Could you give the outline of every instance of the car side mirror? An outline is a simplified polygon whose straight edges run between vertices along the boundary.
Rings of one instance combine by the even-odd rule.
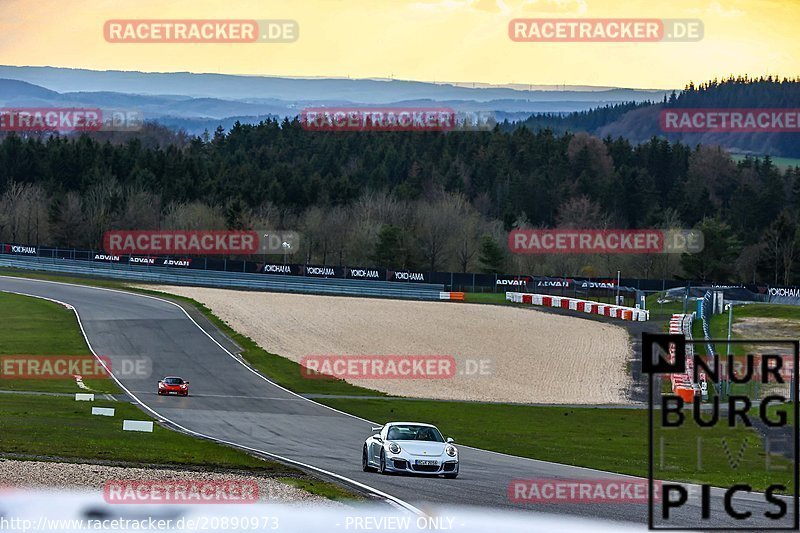
[[[447,443],[451,444],[455,442],[453,438],[448,437],[446,440]]]
[[[379,434],[374,434],[372,438],[378,441],[382,442],[382,439]]]
[[[186,381],[183,383],[187,385],[191,382]]]

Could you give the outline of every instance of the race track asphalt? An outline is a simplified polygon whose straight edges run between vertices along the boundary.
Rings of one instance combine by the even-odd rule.
[[[360,466],[361,446],[371,432],[372,423],[338,412],[289,392],[253,372],[220,346],[176,305],[162,300],[131,293],[74,285],[0,276],[0,290],[44,297],[68,303],[76,309],[86,336],[94,352],[111,358],[113,370],[126,359],[144,356],[152,359],[152,375],[147,377],[118,376],[121,383],[139,402],[163,418],[192,431],[316,467],[366,485],[418,508],[431,504],[463,505],[559,513],[641,523],[647,521],[647,505],[637,503],[545,504],[517,504],[509,500],[508,486],[513,479],[631,479],[625,476],[559,464],[509,456],[460,446],[461,474],[457,479],[393,476],[362,472]],[[179,375],[190,381],[191,397],[159,397],[156,393],[156,381],[165,375]],[[719,491],[714,491],[711,520],[702,525],[735,526],[741,524],[723,514]],[[758,515],[773,508],[755,496],[736,496],[734,502],[739,510],[749,510]],[[678,510],[679,516],[689,521],[699,516],[699,503],[693,502]],[[475,420],[475,424],[491,426],[491,420]]]

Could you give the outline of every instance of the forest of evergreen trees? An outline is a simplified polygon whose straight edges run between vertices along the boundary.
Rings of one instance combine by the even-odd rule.
[[[800,106],[800,78],[790,79],[770,76],[753,79],[746,76],[732,77],[722,80],[715,79],[698,85],[690,82],[680,93],[673,92],[669,97],[665,96],[662,102],[633,102],[602,106],[591,110],[563,114],[549,113],[533,115],[521,123],[533,131],[546,128],[558,133],[585,131],[602,137],[609,136],[645,140],[655,135],[693,146],[699,144],[714,144],[728,147],[733,151],[744,153],[767,153],[787,157],[800,158],[800,133],[790,132],[748,132],[669,133],[661,131],[658,121],[658,113],[665,108],[776,108],[797,110]],[[503,124],[503,128],[510,132],[519,124]]]
[[[99,249],[103,232],[109,229],[152,228],[216,229],[229,228],[278,228],[298,230],[307,237],[300,261],[330,264],[368,265],[462,271],[501,270],[510,273],[541,274],[608,275],[623,267],[626,277],[682,277],[721,281],[762,281],[787,284],[800,281],[800,168],[778,169],[769,158],[734,162],[724,150],[711,146],[691,147],[656,137],[636,146],[625,140],[529,129],[435,133],[357,132],[309,132],[294,121],[241,125],[200,138],[188,138],[151,124],[135,136],[108,139],[86,135],[75,137],[6,135],[0,142],[0,241]],[[518,257],[507,253],[506,232],[516,227],[701,228],[706,232],[706,251],[696,257]],[[683,98],[710,87],[688,87]]]

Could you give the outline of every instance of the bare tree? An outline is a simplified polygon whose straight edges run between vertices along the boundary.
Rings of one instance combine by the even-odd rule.
[[[735,263],[736,268],[736,272],[741,279],[750,280],[754,283],[756,282],[759,262],[764,251],[765,247],[765,243],[757,243],[743,248]]]
[[[305,263],[313,263],[312,258],[315,252],[321,257],[323,264],[326,258],[328,242],[325,228],[326,222],[324,212],[317,206],[312,206],[305,211],[301,218],[300,228],[304,237],[300,248],[304,251]]]
[[[209,206],[201,202],[193,202],[191,203],[173,203],[168,206],[163,221],[163,226],[165,229],[186,230],[222,230],[226,229],[226,220],[221,208]]]
[[[480,215],[473,209],[462,214],[460,222],[455,233],[456,240],[455,255],[459,271],[466,273],[472,267],[480,246],[480,238],[482,232],[483,221]]]
[[[161,200],[160,196],[140,187],[127,187],[123,195],[124,204],[117,216],[113,218],[112,229],[152,229],[159,228],[161,224]]]
[[[346,245],[349,235],[353,230],[351,217],[349,211],[339,205],[330,210],[327,218],[328,224],[328,232],[330,239],[330,244],[331,250],[336,256],[337,265],[344,266]]]
[[[88,189],[81,197],[81,203],[85,215],[88,240],[85,244],[94,247],[96,243],[102,242],[104,232],[111,229],[112,220],[116,217],[122,203],[122,189],[116,179],[105,175],[103,178]]]
[[[56,245],[61,245],[69,247],[76,247],[85,246],[89,238],[86,229],[86,221],[82,206],[81,200],[77,192],[70,191],[63,198],[55,200],[51,214],[54,220],[52,226],[51,233]]]
[[[582,229],[591,228],[603,228],[608,226],[609,221],[609,217],[603,213],[600,205],[586,196],[580,196],[575,198],[571,198],[565,201],[559,208],[556,217],[556,223],[558,228],[578,228]]]
[[[47,239],[49,235],[48,217],[47,213],[49,200],[45,191],[40,185],[26,184],[11,182],[7,190],[0,198],[0,239],[37,245],[42,241]]]
[[[458,223],[459,214],[463,209],[463,198],[455,195],[441,195],[433,202],[421,201],[417,203],[415,217],[418,237],[422,250],[422,254],[430,270],[435,272],[445,260],[452,248],[453,235]]]

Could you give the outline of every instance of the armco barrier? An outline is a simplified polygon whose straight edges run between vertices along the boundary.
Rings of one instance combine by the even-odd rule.
[[[548,307],[553,307],[572,310],[578,312],[594,314],[631,321],[645,321],[649,319],[649,311],[636,308],[606,304],[572,298],[513,292],[506,292],[506,300],[517,303],[526,303]]]
[[[248,289],[281,292],[378,297],[424,300],[440,300],[444,289],[442,285],[416,283],[402,283],[331,278],[314,278],[204,270],[180,269],[151,266],[93,262],[66,259],[19,256],[0,254],[0,266],[6,267],[117,279],[136,282]]]

